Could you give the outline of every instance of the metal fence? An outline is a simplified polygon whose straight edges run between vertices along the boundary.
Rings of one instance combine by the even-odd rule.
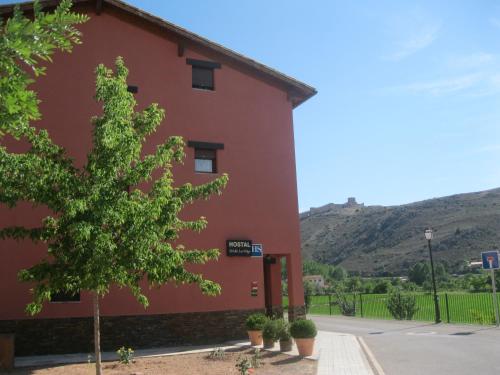
[[[491,293],[470,293],[449,292],[438,294],[442,321],[446,323],[457,323],[495,325],[494,310]],[[355,305],[355,317],[385,319],[394,319],[387,308],[388,294],[350,294],[345,296],[347,301]],[[315,295],[311,297],[311,303],[307,313],[315,314],[332,315],[342,315],[342,313],[336,295]],[[415,296],[416,302],[418,308],[413,318],[414,320],[423,321],[434,321],[434,306],[433,295],[430,293],[407,293]],[[284,296],[283,303],[284,308],[288,306],[288,299]]]

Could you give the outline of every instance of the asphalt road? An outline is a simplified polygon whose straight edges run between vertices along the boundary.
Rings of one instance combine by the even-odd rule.
[[[311,316],[320,330],[349,333],[362,337],[387,375],[500,375],[500,329],[492,327],[442,324],[437,325],[423,322],[410,322],[386,321],[356,318],[320,316]]]

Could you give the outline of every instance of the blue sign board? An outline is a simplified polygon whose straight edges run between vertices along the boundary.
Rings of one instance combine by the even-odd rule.
[[[261,244],[252,244],[252,248],[251,255],[253,257],[262,257],[263,255],[263,245]]]
[[[481,253],[482,261],[482,265],[483,269],[499,269],[499,256],[498,251],[489,251],[487,252],[483,252]]]

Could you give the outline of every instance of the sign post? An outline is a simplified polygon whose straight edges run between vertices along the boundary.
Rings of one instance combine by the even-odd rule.
[[[495,277],[495,269],[499,269],[499,255],[497,251],[490,251],[481,253],[483,266],[483,269],[489,269],[491,273],[492,288],[494,309],[495,309],[495,321],[497,328],[500,324],[499,315],[499,309],[497,299],[497,295]]]

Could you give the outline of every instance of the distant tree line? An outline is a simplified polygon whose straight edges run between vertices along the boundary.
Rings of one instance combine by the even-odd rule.
[[[310,295],[320,294],[351,293],[376,294],[386,294],[397,291],[408,292],[418,291],[425,292],[430,292],[432,288],[431,271],[429,262],[422,261],[412,265],[404,277],[361,277],[357,275],[350,275],[344,268],[311,260],[303,260],[303,275],[322,275],[325,282],[324,287],[308,282],[304,282],[304,291],[306,298],[306,303]],[[489,274],[476,270],[459,275],[453,275],[449,271],[446,263],[436,262],[435,267],[436,282],[439,291],[453,291],[484,292],[491,291],[491,279]],[[283,292],[287,295],[286,276],[286,269],[283,273]],[[500,273],[497,274],[496,281],[497,290],[500,290]]]

